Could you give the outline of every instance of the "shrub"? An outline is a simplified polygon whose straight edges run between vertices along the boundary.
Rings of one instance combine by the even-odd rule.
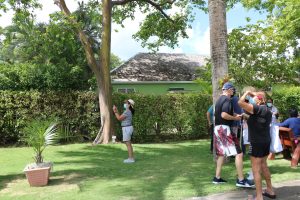
[[[275,106],[278,108],[280,115],[280,120],[283,120],[289,117],[289,112],[288,112],[290,108],[297,108],[299,112],[300,110],[300,87],[290,85],[287,85],[283,86],[277,86],[273,87],[272,92],[272,98],[274,101]]]
[[[58,92],[50,91],[46,92],[30,91],[21,92],[13,91],[0,91],[0,144],[11,144],[20,143],[20,136],[24,127],[29,120],[36,119],[40,117],[58,117],[62,123],[63,128],[67,128],[67,134],[78,140],[92,140],[96,135],[100,126],[100,117],[97,96],[94,92],[80,92],[76,91],[64,92]],[[132,94],[129,95],[117,93],[113,95],[113,103],[118,106],[119,111],[122,107],[124,99],[132,98],[136,103],[135,108],[136,112],[133,120],[134,126],[134,142],[142,143],[145,142],[158,142],[166,140],[191,139],[202,137],[207,134],[206,125],[206,112],[211,102],[211,97],[206,95],[194,94],[178,94],[154,96],[150,95]],[[114,119],[115,134],[121,140],[121,130],[120,123]]]

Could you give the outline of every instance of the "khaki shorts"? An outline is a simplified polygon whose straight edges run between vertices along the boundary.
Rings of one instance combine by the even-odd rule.
[[[126,127],[122,127],[123,142],[131,141],[131,139],[133,132],[133,126],[128,126]]]

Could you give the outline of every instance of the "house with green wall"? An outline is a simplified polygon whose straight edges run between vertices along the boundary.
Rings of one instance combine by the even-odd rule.
[[[200,85],[195,82],[197,69],[201,69],[206,63],[207,57],[199,55],[178,54],[162,53],[139,53],[120,66],[111,71],[113,92],[131,93],[152,94],[183,93],[190,92],[200,92],[202,89]]]

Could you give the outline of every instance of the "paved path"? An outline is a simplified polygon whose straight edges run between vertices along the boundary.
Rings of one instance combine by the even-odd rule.
[[[293,180],[295,181],[290,181],[279,183],[277,183],[273,184],[274,189],[277,196],[276,200],[300,200],[300,180]],[[187,199],[188,200],[247,200],[248,195],[255,195],[255,190],[253,189],[239,189],[239,190],[227,192],[225,193],[216,194],[208,196],[202,197],[195,197]],[[265,197],[263,198],[266,200],[270,200],[269,198]],[[299,175],[300,177],[300,172]]]

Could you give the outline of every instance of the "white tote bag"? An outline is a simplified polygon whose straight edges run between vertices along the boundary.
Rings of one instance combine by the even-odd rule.
[[[270,148],[270,152],[273,153],[277,153],[283,151],[282,145],[280,140],[279,133],[279,127],[274,125],[273,124],[270,128],[271,143]]]

